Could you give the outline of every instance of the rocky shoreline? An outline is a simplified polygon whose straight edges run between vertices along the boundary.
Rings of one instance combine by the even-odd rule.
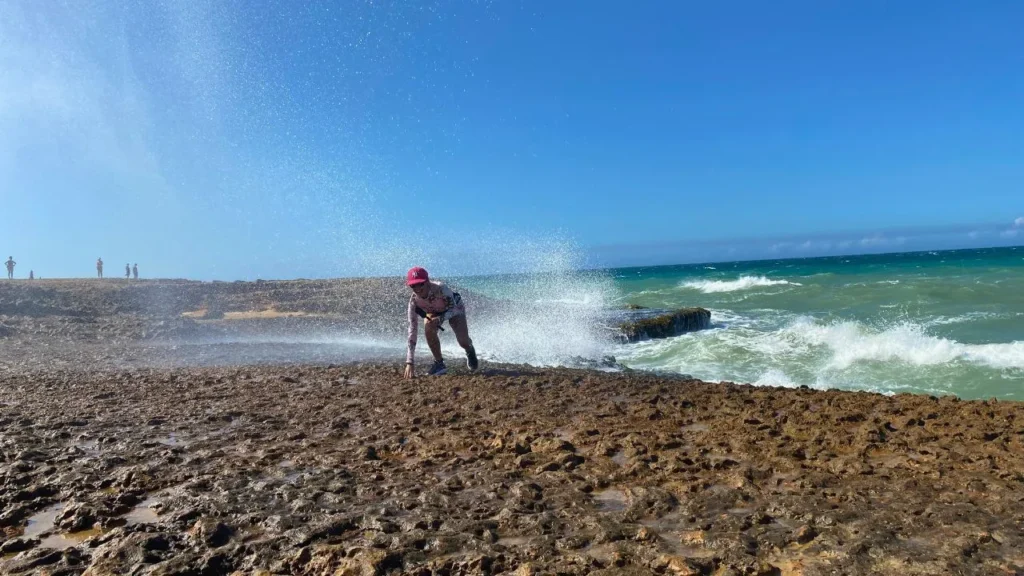
[[[4,374],[0,380],[2,572],[13,574],[250,574],[652,574],[1013,574],[1024,570],[1020,509],[1024,499],[1024,430],[1016,403],[766,388],[662,379],[649,375],[505,366],[409,382],[399,379],[399,365],[343,365],[113,371],[40,370],[31,374]]]
[[[304,282],[232,286],[214,309],[238,320],[189,320],[210,298],[192,284],[180,300],[156,281],[157,309],[104,283],[68,280],[66,285],[0,286],[0,448],[0,574],[296,574],[300,575],[615,574],[1024,574],[1024,419],[1020,403],[716,384],[650,374],[489,364],[473,375],[459,368],[444,377],[403,381],[397,362],[182,367],[191,347],[162,368],[168,349],[150,347],[140,333],[161,326],[183,339],[182,325],[213,330],[287,331],[346,322],[343,303],[369,284],[354,281],[336,301]],[[305,317],[279,316],[277,298]],[[376,301],[401,307],[399,294]]]

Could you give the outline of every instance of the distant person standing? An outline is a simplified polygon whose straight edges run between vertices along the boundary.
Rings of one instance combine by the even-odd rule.
[[[125,278],[130,280],[131,276],[131,270],[129,264],[126,263],[125,272]]]
[[[29,280],[33,280],[34,278],[34,271],[30,270],[29,279]]]
[[[103,262],[101,258],[97,258],[96,266],[98,278],[102,279],[103,277]]]
[[[13,279],[14,270],[16,263],[10,255],[9,258],[6,262],[6,266],[8,274],[8,279]]]
[[[132,270],[133,275],[134,279],[138,279],[138,267],[137,263],[133,265]]]

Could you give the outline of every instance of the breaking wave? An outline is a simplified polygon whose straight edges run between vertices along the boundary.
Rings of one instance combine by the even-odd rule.
[[[680,286],[684,288],[688,288],[698,290],[705,293],[713,293],[732,292],[754,288],[785,285],[801,286],[801,284],[784,280],[776,280],[768,278],[764,276],[742,276],[735,280],[701,280],[684,282]]]

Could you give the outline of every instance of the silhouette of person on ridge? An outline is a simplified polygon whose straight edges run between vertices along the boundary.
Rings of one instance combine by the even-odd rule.
[[[125,278],[130,280],[131,276],[131,270],[129,264],[126,263],[125,270]]]
[[[29,280],[33,280],[34,278],[34,271],[30,269]]]
[[[98,278],[102,279],[103,277],[103,262],[101,258],[97,258],[96,266]]]
[[[133,265],[132,270],[133,275],[134,279],[138,279],[138,267],[137,263]]]
[[[13,257],[9,255],[9,259],[5,262],[8,274],[8,279],[13,279],[14,270],[16,263],[13,259]]]
[[[417,340],[418,318],[424,317],[424,332],[435,363],[427,374],[432,376],[447,374],[447,368],[443,360],[438,331],[443,330],[442,324],[447,320],[455,333],[458,344],[466,351],[469,371],[475,371],[478,367],[478,362],[472,341],[469,336],[465,307],[460,295],[443,283],[430,280],[427,271],[420,267],[414,267],[407,272],[407,285],[412,291],[408,306],[408,342],[407,357],[404,378],[410,379],[415,377],[414,362],[414,353]]]

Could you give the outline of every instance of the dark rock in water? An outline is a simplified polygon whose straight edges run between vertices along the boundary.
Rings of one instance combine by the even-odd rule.
[[[88,506],[81,504],[72,505],[67,507],[57,515],[54,522],[57,527],[70,532],[74,532],[91,529],[97,521],[96,513]]]
[[[630,303],[625,305],[624,308],[628,310],[644,310],[649,309],[648,307],[640,305]]]
[[[569,366],[580,368],[597,369],[607,368],[619,370],[629,370],[623,365],[618,363],[615,357],[610,355],[605,355],[600,360],[588,358],[581,356],[575,356],[566,359]]]
[[[710,311],[702,308],[685,308],[673,312],[649,318],[624,323],[620,325],[623,340],[630,342],[635,342],[646,339],[671,337],[688,332],[710,328]]]

